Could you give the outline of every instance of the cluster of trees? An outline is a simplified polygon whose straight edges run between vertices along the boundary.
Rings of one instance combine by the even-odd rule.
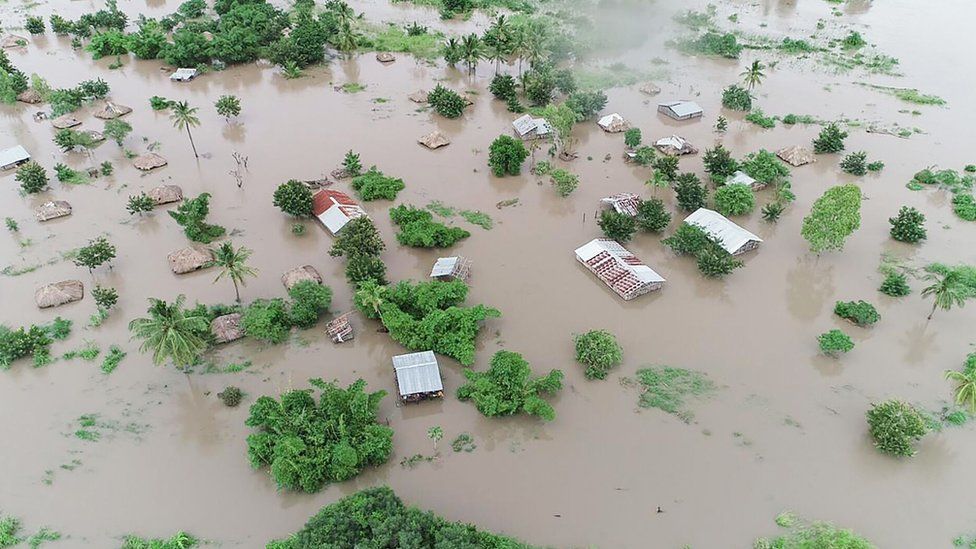
[[[467,105],[467,101],[456,92],[438,84],[432,91],[428,93],[428,105],[432,108],[439,114],[447,118],[459,118],[462,114]]]
[[[714,277],[720,277],[731,273],[737,268],[743,266],[742,262],[738,260],[722,247],[719,240],[703,231],[700,227],[687,223],[682,223],[674,234],[662,240],[662,243],[668,246],[678,255],[688,254],[696,257],[698,268],[703,275]]]
[[[0,101],[7,103],[15,103],[17,95],[27,90],[29,86],[28,79],[25,74],[13,65],[5,51],[0,51]]]
[[[50,345],[56,340],[66,339],[70,334],[72,322],[57,316],[52,323],[45,325],[33,325],[12,329],[4,325],[0,325],[0,370],[9,369],[14,361],[23,357],[32,356],[35,368],[49,364],[53,359],[50,354]]]
[[[255,469],[267,466],[279,489],[299,490],[309,493],[316,492],[328,483],[344,481],[356,476],[366,467],[384,464],[392,453],[393,430],[378,422],[377,412],[385,391],[365,392],[366,382],[360,379],[346,388],[314,378],[310,383],[319,391],[318,400],[311,390],[292,390],[282,394],[280,400],[266,396],[259,397],[251,407],[246,425],[259,430],[247,437],[248,458]]]
[[[218,225],[209,224],[204,221],[209,213],[209,202],[211,195],[207,193],[203,193],[194,198],[184,200],[177,209],[166,212],[184,229],[185,236],[193,242],[209,243],[225,234],[225,228]]]
[[[489,417],[513,415],[523,413],[536,416],[546,421],[555,420],[555,411],[550,403],[544,399],[543,395],[557,393],[562,387],[563,371],[554,369],[543,377],[533,377],[529,364],[519,353],[501,350],[495,353],[491,359],[489,369],[483,373],[466,368],[463,372],[467,382],[458,388],[457,395],[461,401],[471,400],[482,414]]]
[[[386,176],[373,165],[367,172],[357,176],[352,179],[352,188],[357,191],[362,199],[366,201],[370,201],[379,199],[394,200],[399,192],[406,187],[402,179],[390,177]]]
[[[40,92],[43,98],[49,102],[54,116],[59,116],[80,109],[86,102],[107,97],[110,92],[110,87],[103,79],[99,79],[83,81],[73,88],[61,88],[52,90],[46,89],[47,85],[39,80],[31,85]]]
[[[380,258],[380,254],[385,248],[385,244],[372,221],[368,217],[362,216],[350,220],[337,235],[329,252],[332,257],[346,257],[346,275],[347,281],[355,286],[368,282],[380,285],[386,284],[386,267]]]
[[[428,248],[448,248],[457,242],[470,236],[470,232],[459,227],[453,227],[434,221],[433,216],[429,211],[404,204],[390,209],[390,216],[393,223],[399,227],[399,231],[396,236],[398,242],[406,246]]]

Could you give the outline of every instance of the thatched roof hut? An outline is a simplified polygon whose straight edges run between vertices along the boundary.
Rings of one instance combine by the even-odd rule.
[[[84,287],[81,281],[75,280],[68,280],[42,286],[35,291],[34,298],[36,305],[40,308],[56,307],[68,303],[83,300],[84,292]]]
[[[289,290],[294,286],[300,282],[308,280],[321,284],[323,279],[317,270],[312,265],[304,265],[290,270],[284,273],[281,278],[283,285]]]
[[[27,38],[17,35],[9,34],[0,39],[0,47],[7,49],[14,48],[24,47],[30,42]]]
[[[378,62],[385,63],[391,63],[395,61],[396,57],[392,53],[386,52],[380,52],[375,55]]]
[[[210,325],[210,330],[215,342],[219,344],[231,342],[244,337],[244,331],[240,324],[242,315],[241,313],[231,313],[215,318]]]
[[[198,270],[209,266],[214,260],[214,255],[209,249],[201,246],[189,246],[170,253],[167,257],[171,270],[176,274],[182,274]]]
[[[183,199],[183,192],[180,186],[174,185],[161,185],[152,189],[147,193],[149,197],[153,199],[156,205],[160,205],[165,204],[182,201]]]
[[[150,152],[133,159],[133,165],[138,169],[144,171],[149,171],[156,168],[164,166],[168,163],[166,159],[155,153]]]
[[[795,167],[798,167],[810,163],[815,162],[815,158],[813,152],[803,147],[796,145],[777,150],[776,154],[780,159]]]
[[[85,130],[81,133],[87,134],[93,143],[101,142],[105,140],[103,133],[95,130]]]
[[[28,89],[17,95],[17,101],[30,104],[37,104],[43,101],[40,93],[34,89]]]
[[[98,110],[94,113],[95,118],[106,120],[114,119],[132,112],[131,108],[127,106],[117,104],[110,101],[106,101],[103,107]]]
[[[72,115],[73,114],[68,113],[52,120],[51,122],[54,127],[58,129],[64,129],[74,127],[80,125],[82,122]]]
[[[419,90],[408,95],[408,99],[416,103],[421,104],[428,102],[428,98],[429,92],[425,90]]]
[[[50,201],[44,203],[34,210],[35,217],[38,221],[42,222],[70,215],[72,212],[72,207],[67,201],[59,200],[57,201]]]
[[[419,138],[417,142],[429,149],[433,150],[450,144],[451,143],[450,139],[437,130],[436,130]]]
[[[653,96],[658,94],[661,92],[661,88],[655,84],[651,82],[646,82],[640,86],[639,91],[644,94]]]

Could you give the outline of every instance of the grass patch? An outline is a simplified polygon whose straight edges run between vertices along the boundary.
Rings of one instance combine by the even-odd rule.
[[[367,87],[367,85],[356,82],[348,82],[340,86],[343,92],[351,94],[360,92],[365,90]]]
[[[467,222],[481,227],[486,230],[489,230],[493,228],[493,219],[487,214],[483,212],[475,210],[464,210],[459,213]]]
[[[360,41],[361,48],[366,50],[408,53],[418,58],[432,60],[440,58],[444,35],[439,32],[431,33],[429,32],[417,35],[408,35],[406,31],[398,26],[390,24],[385,26],[368,25],[363,29],[364,35]]]
[[[639,405],[643,408],[657,408],[674,415],[689,424],[695,415],[686,407],[688,399],[704,396],[714,391],[715,385],[705,374],[696,371],[662,366],[641,369],[637,371],[637,381],[642,391],[639,398]]]
[[[775,127],[775,117],[766,116],[761,109],[756,108],[747,115],[745,117],[746,120],[763,128],[768,129]]]
[[[902,88],[863,83],[858,84],[893,96],[903,101],[915,104],[942,106],[946,105],[947,101],[936,95],[925,94],[914,88]]]
[[[575,70],[574,74],[579,88],[583,90],[602,90],[633,85],[646,80],[663,77],[666,71],[658,70],[653,74],[630,67],[622,63],[615,63],[607,66],[597,67],[581,67]]]
[[[127,353],[116,345],[111,345],[107,354],[103,360],[101,366],[102,373],[111,374],[118,366],[122,360],[126,357]]]
[[[473,452],[477,447],[472,436],[468,433],[461,433],[452,441],[451,445],[453,452]]]

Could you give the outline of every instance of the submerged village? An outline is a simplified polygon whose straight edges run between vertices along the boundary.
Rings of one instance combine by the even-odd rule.
[[[940,51],[967,42],[976,4],[952,0],[935,11],[905,0],[773,0],[678,3],[661,0],[49,0],[0,4],[0,212],[7,233],[0,240],[0,386],[6,478],[0,485],[0,547],[203,548],[678,548],[829,549],[976,547],[976,514],[968,504],[976,446],[976,306],[976,172],[971,125],[976,74],[970,58]]]

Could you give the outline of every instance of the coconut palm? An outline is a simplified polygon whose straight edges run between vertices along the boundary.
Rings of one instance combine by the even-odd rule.
[[[931,285],[922,290],[922,297],[932,295],[934,298],[933,306],[927,318],[930,320],[934,314],[937,307],[947,311],[956,305],[960,307],[964,306],[968,293],[968,289],[963,283],[958,273],[953,271],[943,273],[930,273],[925,276],[924,280],[933,281]]]
[[[968,368],[964,371],[958,371],[950,370],[945,372],[945,379],[956,382],[955,395],[956,404],[960,406],[964,405],[969,408],[971,412],[976,413],[976,369]]]
[[[450,38],[444,45],[444,58],[448,65],[453,67],[462,57],[460,42],[455,38]]]
[[[215,283],[225,277],[230,279],[234,285],[236,297],[236,301],[240,303],[239,285],[243,286],[246,285],[245,277],[252,277],[256,276],[256,270],[246,265],[246,261],[253,251],[244,247],[241,247],[235,250],[233,246],[230,242],[224,242],[221,246],[213,250],[215,258],[214,264],[222,269],[213,282]]]
[[[154,365],[159,365],[169,359],[180,369],[193,363],[199,355],[208,345],[204,337],[209,327],[207,318],[201,314],[182,309],[186,297],[180,294],[171,305],[162,300],[150,298],[149,317],[137,318],[129,322],[129,328],[135,338],[143,339],[140,352],[152,351]]]
[[[521,77],[522,71],[522,62],[525,56],[528,43],[525,30],[523,29],[518,29],[512,33],[512,38],[509,45],[512,56],[513,55],[518,59],[518,71],[519,77]]]
[[[767,67],[758,60],[754,60],[751,66],[746,70],[740,74],[743,78],[745,84],[748,89],[751,90],[760,85],[765,77],[765,73],[762,71]]]
[[[195,157],[199,158],[192,136],[191,127],[199,126],[200,122],[196,115],[197,107],[190,107],[186,101],[180,101],[171,107],[171,113],[170,117],[175,127],[179,130],[185,129],[188,135]]]
[[[507,59],[505,48],[501,43],[496,42],[485,48],[485,59],[495,62],[495,74],[498,75],[500,68],[500,62]]]
[[[478,36],[472,33],[463,38],[461,44],[461,59],[468,67],[469,73],[473,73],[479,61],[484,57],[483,50],[483,46]]]
[[[499,15],[489,28],[486,34],[490,34],[494,36],[494,40],[503,48],[505,48],[509,42],[512,36],[512,28],[505,15]]]

